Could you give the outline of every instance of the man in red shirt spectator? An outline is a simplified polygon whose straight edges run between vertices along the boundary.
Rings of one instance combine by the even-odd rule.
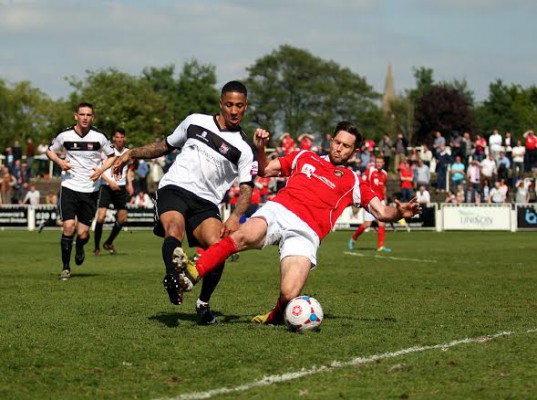
[[[366,181],[382,203],[385,204],[386,194],[386,190],[387,172],[383,169],[384,165],[384,159],[381,157],[376,157],[375,162],[375,166],[368,168],[361,177]],[[370,212],[364,211],[364,222],[356,229],[348,243],[348,246],[350,250],[354,249],[354,243],[358,238],[367,228],[371,227],[372,223],[376,219]],[[391,249],[384,247],[385,233],[385,223],[378,220],[378,242],[377,251],[391,252]]]
[[[525,171],[528,172],[537,167],[537,138],[535,135],[533,130],[529,130],[524,133],[526,151],[525,156]]]
[[[303,150],[312,150],[313,142],[314,137],[308,133],[302,133],[298,138],[298,140],[300,144],[300,149]]]
[[[406,159],[400,171],[400,176],[401,184],[400,182],[401,194],[401,201],[405,202],[409,201],[412,197],[413,193],[413,172],[411,167],[410,160]]]
[[[264,151],[269,139],[269,133],[258,128],[254,136],[259,165],[259,176],[289,176],[287,185],[236,231],[208,249],[199,259],[195,265],[186,261],[180,262],[183,274],[181,284],[185,291],[189,291],[206,274],[233,253],[252,248],[260,249],[272,244],[279,244],[281,278],[280,294],[276,306],[269,313],[254,317],[254,322],[269,324],[283,324],[283,313],[288,302],[300,294],[311,269],[317,265],[317,250],[321,241],[332,229],[337,219],[346,207],[352,204],[366,208],[381,222],[395,221],[418,214],[422,210],[415,199],[406,204],[397,203],[396,207],[390,207],[383,204],[367,183],[345,166],[347,161],[362,141],[362,137],[355,126],[349,122],[343,121],[337,125],[328,156],[322,157],[312,151],[300,151],[268,162]]]
[[[295,150],[295,142],[294,140],[288,132],[286,132],[281,135],[280,140],[283,155],[287,155],[291,153],[291,152]]]

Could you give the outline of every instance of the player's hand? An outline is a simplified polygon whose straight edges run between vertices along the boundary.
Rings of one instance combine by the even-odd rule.
[[[126,186],[126,188],[128,195],[132,197],[134,193],[134,189],[132,184],[130,184]]]
[[[422,210],[421,206],[417,201],[417,197],[415,196],[407,203],[402,204],[399,200],[395,200],[396,206],[396,207],[401,214],[402,218],[409,218],[419,214],[421,214]]]
[[[240,223],[240,218],[236,215],[232,213],[229,217],[224,223],[221,229],[221,237],[225,237],[238,230]]]
[[[92,181],[97,181],[100,177],[103,171],[102,172],[101,168],[96,168],[95,170],[94,168],[92,175],[91,174],[90,178]]]
[[[111,190],[116,191],[120,190],[119,184],[118,186],[115,182],[111,182],[110,184],[109,182],[109,186]]]
[[[130,149],[123,154],[117,158],[112,167],[112,172],[115,179],[118,180],[122,177],[121,176],[124,166],[128,164],[130,160],[131,156],[129,155],[131,154]]]
[[[69,161],[65,160],[61,160],[60,165],[62,171],[67,171],[71,169],[71,165],[70,165]]]
[[[263,149],[267,146],[270,139],[270,133],[267,131],[263,129],[259,128],[257,128],[254,133],[253,140],[255,147],[259,149]]]

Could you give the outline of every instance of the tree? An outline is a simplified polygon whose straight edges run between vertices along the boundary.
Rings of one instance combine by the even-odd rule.
[[[314,56],[306,50],[298,49],[284,44],[270,54],[263,57],[247,68],[248,76],[246,83],[249,89],[249,102],[250,108],[249,119],[251,123],[265,128],[271,131],[288,131],[295,137],[306,131],[315,134],[331,132],[336,123],[343,119],[355,121],[363,131],[378,128],[381,124],[381,112],[375,101],[380,97],[362,77],[346,68],[341,67],[333,61],[326,61]]]
[[[416,142],[421,143],[430,141],[431,135],[434,131],[439,131],[449,138],[454,131],[461,132],[473,130],[474,124],[474,120],[472,112],[472,104],[468,102],[468,97],[458,89],[447,84],[434,85],[423,95],[417,99],[416,108],[416,113],[417,133]]]

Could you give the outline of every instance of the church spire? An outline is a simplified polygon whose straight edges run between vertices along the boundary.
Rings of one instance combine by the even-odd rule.
[[[389,115],[391,110],[390,105],[391,101],[395,100],[397,96],[396,95],[394,82],[391,62],[388,64],[388,68],[386,76],[384,92],[382,98],[382,103],[381,107],[384,115]]]

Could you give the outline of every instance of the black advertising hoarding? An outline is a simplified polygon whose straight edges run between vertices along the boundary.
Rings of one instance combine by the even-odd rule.
[[[28,228],[28,206],[18,205],[5,205],[0,208],[0,227],[15,228]]]
[[[537,213],[536,204],[530,205],[517,205],[517,225],[518,229],[537,229]]]

